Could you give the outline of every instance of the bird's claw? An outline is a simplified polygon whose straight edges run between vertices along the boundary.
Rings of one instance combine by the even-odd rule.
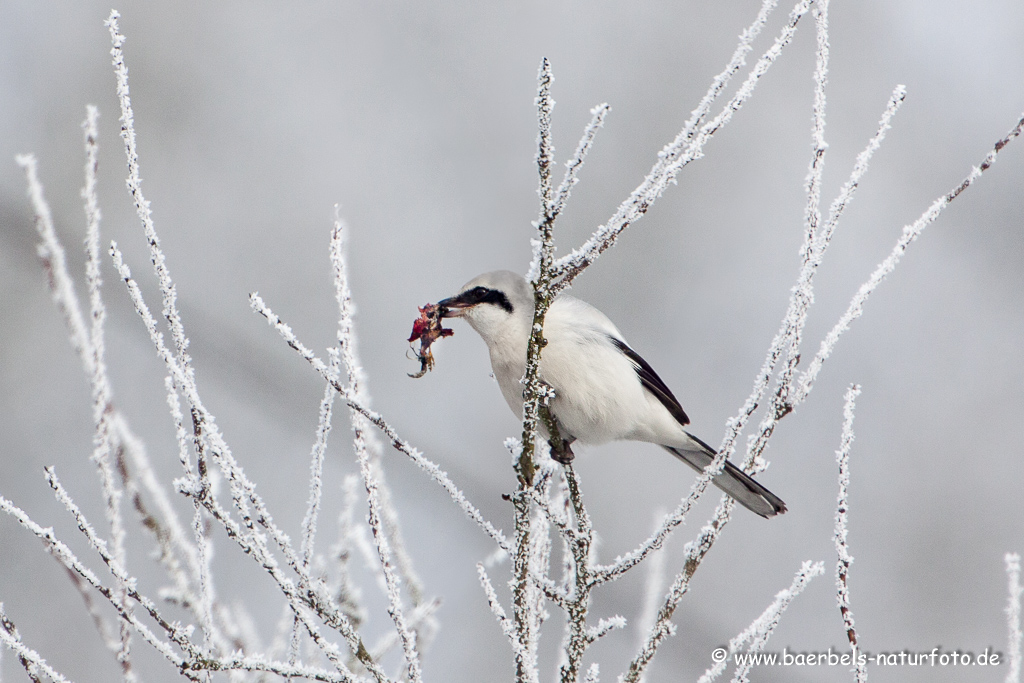
[[[553,440],[549,441],[551,457],[557,462],[563,465],[568,465],[573,462],[575,455],[571,448],[571,442],[564,440]]]

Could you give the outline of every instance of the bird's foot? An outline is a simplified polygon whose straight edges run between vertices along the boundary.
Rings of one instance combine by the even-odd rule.
[[[564,465],[571,464],[575,456],[572,450],[570,441],[558,439],[558,440],[553,439],[549,441],[551,457],[557,462]]]

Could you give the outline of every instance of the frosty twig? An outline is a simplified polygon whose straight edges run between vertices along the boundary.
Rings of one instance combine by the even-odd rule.
[[[835,453],[839,468],[839,490],[836,509],[834,538],[837,555],[836,576],[837,599],[847,636],[854,653],[859,648],[859,642],[850,603],[848,580],[849,569],[853,559],[849,552],[847,541],[848,533],[848,511],[849,457],[854,437],[853,426],[855,402],[860,390],[859,385],[851,385],[845,394],[844,417],[840,449]],[[865,683],[867,677],[866,660],[855,658],[856,683]]]

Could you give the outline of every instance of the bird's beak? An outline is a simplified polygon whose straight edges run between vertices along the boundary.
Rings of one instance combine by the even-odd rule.
[[[441,318],[451,318],[462,317],[469,308],[473,306],[475,302],[472,303],[468,301],[460,294],[437,302]]]

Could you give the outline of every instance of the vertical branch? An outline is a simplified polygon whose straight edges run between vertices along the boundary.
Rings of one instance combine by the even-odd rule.
[[[93,458],[100,470],[107,507],[107,516],[110,523],[114,556],[123,564],[126,562],[125,541],[126,536],[120,506],[121,493],[114,483],[112,459],[116,451],[122,472],[126,472],[122,460],[124,449],[112,427],[111,421],[113,416],[112,393],[106,369],[104,331],[106,313],[101,296],[101,284],[99,239],[100,211],[96,189],[98,164],[97,121],[99,113],[95,106],[88,105],[86,121],[82,123],[86,155],[85,172],[85,184],[81,192],[87,222],[85,243],[86,259],[86,278],[89,295],[91,326],[88,337],[93,369],[92,384],[95,429]],[[128,623],[120,620],[120,647],[118,657],[125,680],[131,682],[136,678],[132,670],[130,654],[131,634]],[[126,600],[126,594],[122,589],[122,600]]]
[[[1009,636],[1008,643],[1009,670],[1005,679],[1006,683],[1020,683],[1020,678],[1022,662],[1021,647],[1022,640],[1021,619],[1021,596],[1024,591],[1020,582],[1021,569],[1020,560],[1020,555],[1016,553],[1007,553],[1005,557],[1006,571],[1008,576],[1009,590],[1009,596],[1006,611]]]
[[[122,47],[126,39],[120,32],[118,21],[120,14],[113,9],[105,23],[109,31],[112,45],[111,54],[121,114],[121,136],[124,142],[128,174],[126,184],[131,194],[150,249],[150,256],[159,284],[163,301],[162,312],[170,328],[178,362],[184,377],[176,379],[183,389],[188,385],[194,385],[194,370],[187,350],[188,342],[177,306],[176,288],[169,272],[152,217],[151,206],[142,193],[138,150],[128,80],[128,72]],[[213,637],[213,599],[212,578],[209,573],[210,550],[200,505],[196,501],[193,522],[199,564],[200,614],[203,631],[209,643]],[[210,425],[196,401],[189,397],[193,427],[193,444],[196,451],[200,500],[208,495],[209,487],[206,439],[206,431]],[[235,501],[241,501],[236,487]]]
[[[551,96],[551,87],[553,80],[550,63],[547,58],[543,58],[538,75],[538,95],[535,101],[538,111],[538,133],[536,161],[538,167],[539,179],[538,193],[541,203],[540,227],[542,239],[550,234],[544,232],[545,227],[549,229],[555,216],[553,186],[551,175],[551,166],[553,162],[554,148],[551,136],[551,116],[555,102]]]
[[[800,361],[800,349],[808,311],[813,301],[813,279],[821,259],[815,250],[821,217],[820,208],[821,184],[827,146],[824,135],[826,102],[825,89],[827,79],[829,56],[828,25],[828,0],[816,0],[815,15],[817,45],[814,78],[815,87],[814,91],[812,136],[812,157],[805,185],[806,197],[804,242],[801,249],[802,263],[797,282],[791,293],[790,303],[778,339],[785,346],[786,362],[779,373],[776,392],[762,421],[760,432],[764,437],[751,443],[747,458],[750,463],[756,462],[776,424],[794,408],[790,397],[793,376]]]
[[[328,436],[331,429],[332,410],[335,393],[332,386],[328,383],[325,388],[324,395],[321,401],[319,411],[319,420],[311,455],[310,470],[310,489],[306,513],[302,522],[303,534],[301,545],[301,558],[303,567],[308,568],[314,553],[314,546],[322,495],[322,476]],[[337,353],[331,353],[331,369],[337,373],[340,363],[340,359]]]
[[[360,413],[352,408],[350,412],[356,454],[367,497],[369,512],[368,520],[375,542],[378,556],[387,588],[388,612],[394,623],[404,650],[408,678],[413,683],[417,683],[422,680],[415,631],[410,629],[403,609],[400,588],[401,580],[392,561],[391,545],[384,527],[380,488],[372,466],[367,445],[367,429],[370,422]],[[331,242],[331,255],[335,278],[336,295],[339,303],[339,321],[337,335],[340,357],[346,369],[348,386],[352,395],[362,398],[362,372],[355,355],[354,347],[355,339],[352,322],[352,308],[341,241],[342,223],[337,216]],[[336,377],[329,377],[329,383],[337,382]]]
[[[413,683],[418,683],[421,679],[419,656],[416,646],[415,633],[409,629],[401,602],[400,583],[391,560],[391,553],[387,538],[383,532],[377,483],[370,469],[369,460],[365,445],[365,428],[362,416],[355,414],[353,420],[354,444],[367,496],[369,513],[368,519],[376,544],[378,555],[387,586],[388,612],[394,623],[403,647],[409,680]]]
[[[124,142],[128,172],[126,184],[131,194],[150,249],[150,257],[157,276],[163,300],[163,313],[169,325],[180,365],[189,383],[194,382],[194,371],[187,350],[188,343],[177,307],[176,289],[167,267],[153,221],[150,205],[142,193],[138,151],[128,81],[128,74],[122,47],[126,39],[119,31],[119,12],[112,10],[105,24],[110,32],[112,63],[121,113],[121,136]],[[191,400],[194,441],[201,484],[204,489],[208,487],[204,441],[207,422],[200,417],[200,410]],[[212,591],[209,574],[200,574],[200,591],[203,629],[209,643],[213,637],[212,616]],[[208,542],[201,530],[203,524],[201,512],[197,505],[193,522],[197,540],[197,547],[201,567],[209,561]]]
[[[532,241],[534,253],[529,270],[535,294],[535,307],[533,324],[529,341],[525,375],[523,381],[525,385],[522,445],[518,463],[518,473],[522,482],[528,486],[532,486],[535,470],[535,434],[538,422],[541,399],[547,395],[539,378],[539,369],[542,350],[545,344],[543,336],[543,323],[548,308],[553,298],[548,291],[554,252],[553,227],[555,218],[551,174],[551,164],[554,150],[551,141],[550,122],[554,103],[551,97],[550,87],[553,79],[549,62],[545,57],[542,61],[538,77],[538,95],[536,99],[539,127],[537,161],[539,176],[539,193],[541,201],[540,219],[536,224],[538,237]]]
[[[211,543],[203,513],[202,500],[210,495],[211,490],[204,443],[196,438],[193,430],[192,444],[196,447],[196,467],[192,466],[188,450],[190,438],[185,427],[176,382],[172,374],[165,378],[168,408],[175,427],[179,460],[185,475],[184,482],[193,504],[193,511],[191,528],[194,541],[194,551],[189,553],[190,565],[196,586],[196,592],[191,606],[205,636],[209,638],[214,635],[213,614],[213,580],[210,574],[210,562],[212,555]],[[184,534],[178,533],[184,543]]]
[[[567,660],[561,668],[561,683],[575,683],[578,679],[583,656],[588,646],[593,640],[587,630],[586,620],[589,609],[590,591],[594,585],[591,575],[593,564],[591,551],[593,544],[593,530],[590,518],[584,507],[577,477],[571,464],[567,464],[564,468],[569,497],[573,509],[576,525],[576,532],[570,536],[570,546],[574,561],[575,577],[574,593],[567,606],[567,617],[568,641],[566,645]]]
[[[105,310],[101,297],[101,287],[99,229],[101,215],[99,207],[97,191],[98,149],[97,139],[98,135],[97,122],[99,114],[98,109],[92,105],[87,105],[87,118],[83,125],[86,154],[85,175],[85,185],[81,191],[86,217],[86,236],[85,240],[86,262],[86,277],[89,293],[92,324],[90,336],[95,362],[100,363],[104,355],[104,334]]]
[[[849,457],[854,437],[853,426],[855,401],[860,392],[860,385],[852,384],[845,394],[844,417],[840,449],[835,453],[839,468],[839,490],[836,509],[834,538],[837,555],[836,576],[837,600],[842,616],[848,639],[855,655],[859,645],[858,636],[854,626],[854,621],[849,599],[848,576],[853,557],[849,553],[847,541],[848,531],[847,517],[848,509]],[[867,677],[866,662],[855,656],[856,677],[857,683],[864,683]]]
[[[314,553],[315,537],[322,496],[322,479],[324,458],[327,445],[327,440],[331,427],[332,410],[335,393],[330,382],[327,381],[319,409],[319,419],[311,454],[310,471],[310,488],[306,512],[302,524],[303,534],[300,548],[302,566],[307,572]],[[299,655],[301,622],[294,616],[288,660],[294,666]],[[339,371],[340,358],[337,352],[332,349],[331,358],[331,369],[335,374]]]
[[[827,80],[829,53],[828,26],[828,10],[829,0],[816,0],[816,5],[812,13],[815,19],[817,40],[813,114],[812,143],[813,154],[805,186],[808,202],[805,212],[805,239],[801,251],[805,263],[811,259],[815,240],[821,217],[820,208],[821,185],[826,151],[828,146],[824,136],[826,103],[825,90]]]
[[[197,577],[199,602],[198,607],[200,625],[207,644],[211,641],[213,630],[213,612],[214,594],[213,577],[211,572],[212,550],[212,540],[208,532],[203,513],[203,501],[213,498],[213,486],[211,482],[206,443],[202,436],[201,420],[197,418],[197,411],[193,407],[192,412],[192,441],[196,454],[197,476],[191,481],[194,507],[193,513],[192,528],[197,550],[197,559],[199,570]]]
[[[371,467],[378,484],[381,507],[381,516],[384,530],[390,542],[396,569],[402,579],[414,607],[425,604],[423,584],[406,549],[399,522],[381,461],[383,447],[375,432],[367,430],[365,434]],[[350,393],[361,403],[368,405],[369,399],[365,390],[366,380],[360,364],[356,344],[357,339],[353,327],[354,307],[345,269],[344,241],[347,230],[340,216],[340,207],[335,205],[335,218],[330,247],[330,256],[334,272],[335,294],[339,309],[339,327],[338,334],[346,337],[348,351],[354,362],[354,382],[350,383]],[[429,615],[424,621],[425,628],[419,631],[427,631],[433,628],[433,619]]]
[[[150,204],[142,194],[139,160],[134,123],[134,116],[129,92],[128,75],[122,47],[126,39],[119,31],[118,20],[120,16],[116,10],[112,10],[105,24],[110,32],[112,44],[111,52],[116,81],[116,88],[121,110],[121,136],[124,141],[128,170],[127,185],[135,204],[138,217],[141,221],[150,250],[151,259],[158,279],[163,298],[163,313],[170,327],[178,358],[187,374],[192,375],[191,360],[187,353],[188,343],[176,304],[176,289],[166,264],[166,260],[160,247],[160,241],[154,226]]]
[[[535,503],[531,509],[530,530],[527,565],[528,581],[526,585],[525,601],[527,606],[527,632],[532,635],[525,641],[525,651],[532,680],[539,678],[538,662],[540,633],[543,624],[549,615],[546,609],[546,595],[540,584],[539,579],[548,577],[550,570],[552,544],[550,519],[543,505]],[[552,475],[555,466],[551,461],[541,465],[534,487],[530,492],[534,500],[549,500]]]
[[[396,512],[381,464],[382,446],[375,433],[366,431],[366,440],[372,469],[377,480],[380,496],[382,520],[385,530],[390,540],[396,567],[405,584],[414,606],[419,606],[424,603],[423,584],[416,572],[406,549]],[[366,379],[358,360],[356,344],[357,339],[352,326],[354,308],[345,270],[344,239],[346,228],[340,217],[340,207],[335,204],[335,221],[331,239],[330,256],[334,273],[337,301],[339,308],[339,335],[346,335],[348,352],[354,361],[354,380],[349,387],[351,395],[366,405],[370,402],[365,390]]]
[[[521,644],[518,654],[528,653],[528,660],[521,656],[516,656],[516,681],[536,680],[535,640],[528,582],[530,567],[531,527],[531,506],[527,488],[534,485],[536,438],[541,402],[549,394],[539,375],[542,349],[546,343],[543,336],[544,318],[553,298],[549,291],[554,250],[553,236],[554,202],[551,168],[553,153],[550,125],[554,103],[551,97],[550,87],[553,80],[549,60],[543,58],[538,75],[538,150],[536,158],[539,173],[540,219],[536,224],[539,237],[533,240],[534,254],[529,270],[533,277],[535,308],[528,348],[524,378],[523,430],[520,451],[516,466],[519,488],[514,497],[515,551],[513,558],[513,612],[517,638]]]
[[[779,392],[773,412],[778,415],[787,409],[792,375],[799,361],[802,335],[806,318],[805,314],[813,300],[813,278],[816,268],[811,265],[816,256],[815,247],[821,220],[820,202],[822,178],[826,153],[828,146],[825,139],[826,86],[827,82],[829,55],[828,20],[828,0],[816,0],[812,13],[815,19],[817,45],[814,78],[813,124],[812,129],[812,158],[805,184],[807,203],[805,210],[805,235],[801,250],[802,264],[797,286],[792,293],[794,314],[785,333],[788,339],[787,364],[779,380]]]

